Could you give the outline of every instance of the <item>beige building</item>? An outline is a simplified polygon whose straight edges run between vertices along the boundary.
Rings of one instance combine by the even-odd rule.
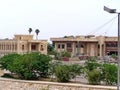
[[[117,42],[118,38],[116,37],[100,36],[89,35],[87,36],[75,36],[77,37],[71,36],[67,36],[59,38],[51,38],[51,42],[52,40],[54,47],[55,45],[55,50],[59,51],[57,52],[66,51],[71,52],[72,56],[80,55],[95,56],[102,56],[114,54],[117,54]]]
[[[23,54],[29,52],[41,52],[43,54],[47,54],[47,40],[35,40],[33,39],[33,35],[14,35],[14,38],[12,39],[1,39],[0,42],[0,55],[6,55],[4,54],[14,53]]]

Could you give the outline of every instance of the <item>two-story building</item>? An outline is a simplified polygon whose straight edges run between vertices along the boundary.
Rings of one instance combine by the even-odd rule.
[[[106,55],[117,54],[118,47],[117,44],[118,44],[117,42],[118,38],[116,37],[100,36],[89,35],[87,36],[75,36],[77,37],[72,36],[68,36],[57,38],[51,38],[50,40],[52,41],[56,51],[60,52],[63,51],[71,52],[72,56],[82,55],[95,56],[104,56]]]
[[[6,55],[4,54],[14,53],[23,54],[29,52],[41,52],[43,54],[47,54],[47,40],[37,40],[33,39],[33,35],[14,35],[14,38],[12,39],[0,39],[0,55]]]

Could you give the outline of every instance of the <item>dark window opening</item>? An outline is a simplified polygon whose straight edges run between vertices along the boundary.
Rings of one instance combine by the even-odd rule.
[[[60,48],[60,44],[59,43],[58,48]]]
[[[67,43],[67,47],[71,48],[71,43]]]
[[[66,48],[65,47],[64,43],[62,46],[62,49]]]
[[[24,45],[22,45],[22,50],[24,50]]]
[[[45,50],[44,49],[42,44],[41,47],[41,51]]]
[[[36,45],[32,45],[31,48],[31,50],[36,50]]]
[[[84,48],[83,44],[82,46],[81,44],[81,48]]]

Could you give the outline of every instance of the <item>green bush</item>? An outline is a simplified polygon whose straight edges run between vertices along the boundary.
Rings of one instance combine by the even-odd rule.
[[[69,52],[64,51],[62,52],[61,53],[61,57],[71,57],[71,53]]]
[[[70,79],[69,70],[69,66],[65,65],[60,65],[56,67],[55,74],[56,77],[58,82],[68,82]]]
[[[102,70],[103,78],[104,76],[104,81],[106,84],[107,85],[116,85],[117,83],[117,66],[114,64],[103,64]]]
[[[85,61],[84,68],[90,71],[95,69],[101,66],[101,64],[97,62],[95,58],[93,57],[89,57],[88,60]]]
[[[67,65],[62,64],[57,66],[56,65],[55,71],[55,75],[57,79],[58,82],[69,82],[69,80],[74,78],[78,75],[80,75],[81,71],[81,66],[77,65],[79,64]]]
[[[117,83],[117,66],[114,64],[107,63],[109,64],[105,63],[100,63],[95,60],[95,58],[91,58],[87,60],[84,65],[84,71],[87,79],[90,84],[100,84],[101,82],[105,82],[106,85],[116,85]]]
[[[53,79],[55,75],[55,71],[57,66],[62,65],[63,64],[59,61],[52,61],[50,64],[49,73],[51,77],[51,79]]]
[[[89,82],[89,84],[97,85],[100,84],[101,80],[102,82],[101,71],[98,69],[94,69],[90,71],[88,71],[86,72],[86,76]]]
[[[101,64],[97,62],[95,57],[89,57],[87,61],[85,62],[84,66],[84,70],[86,77],[86,78],[90,84],[100,84],[101,80],[102,82],[101,68]]]
[[[19,76],[20,79],[35,79],[43,77],[47,77],[49,76],[49,72],[48,71],[50,66],[49,62],[51,61],[51,58],[47,55],[42,54],[38,53],[26,53],[28,54],[21,55],[15,54],[5,55],[4,57],[0,58],[0,65],[2,69],[5,69],[10,71],[10,72],[15,74]]]
[[[55,55],[55,59],[57,60],[61,60],[61,53],[56,52]]]

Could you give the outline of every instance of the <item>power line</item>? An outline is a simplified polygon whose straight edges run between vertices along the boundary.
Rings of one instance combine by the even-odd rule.
[[[109,32],[111,28],[112,27],[114,22],[115,22],[115,18],[113,21],[112,20],[109,26],[105,31],[104,34],[107,34],[108,30]],[[102,34],[103,34],[103,33],[102,32]]]
[[[116,15],[115,17],[111,19],[102,25],[95,29],[91,31],[88,35],[92,34],[96,34],[94,33],[98,32],[98,30],[102,29],[104,27],[112,21],[116,19],[117,17]]]

